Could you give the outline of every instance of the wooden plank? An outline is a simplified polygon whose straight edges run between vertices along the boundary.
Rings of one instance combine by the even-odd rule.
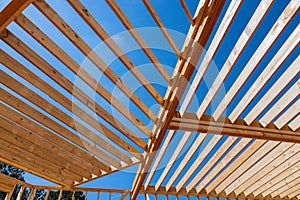
[[[223,191],[227,194],[231,193],[232,192],[228,189],[228,186],[237,179],[238,179],[240,175],[241,175],[247,171],[250,166],[251,168],[251,166],[262,158],[263,158],[270,152],[272,152],[273,148],[274,148],[280,143],[278,142],[273,141],[269,141],[256,152],[252,155],[242,164],[237,168],[233,171],[235,172],[225,178],[225,180],[223,180],[221,184],[218,185],[215,189],[215,190],[217,194]],[[282,144],[281,146],[278,148],[281,148]]]
[[[218,135],[216,135],[211,138],[211,139],[200,153],[191,166],[182,178],[177,184],[175,188],[176,188],[177,191],[181,190],[184,185],[198,168],[211,152],[222,138],[222,136]]]
[[[298,152],[299,153],[300,144],[296,144],[292,146],[287,150],[281,154],[275,159],[271,162],[269,164],[263,163],[260,161],[253,166],[247,173],[251,173],[250,177],[247,177],[250,179],[246,180],[244,178],[244,182],[243,184],[239,184],[237,188],[234,190],[235,194],[240,194],[246,190],[248,188],[254,184],[256,184],[260,179],[264,179],[266,175],[268,177],[270,172],[275,169],[284,162],[285,162],[291,157]],[[294,157],[294,159],[297,159],[297,157]],[[254,173],[254,168],[256,168]],[[251,172],[249,171],[252,169],[253,169]],[[299,160],[300,156],[298,159]]]
[[[182,116],[186,111],[194,95],[200,84],[200,83],[210,64],[225,36],[230,26],[240,7],[243,1],[241,0],[235,0],[230,2],[230,4],[214,37],[208,49],[205,54],[202,62],[201,62],[197,72],[190,87],[189,88],[184,100],[181,106],[179,111]]]
[[[296,77],[300,70],[300,57],[298,56],[288,68],[278,79],[266,93],[259,101],[244,118],[247,124],[251,124],[275,98],[275,97],[279,95],[282,90],[291,82],[294,77]],[[299,80],[298,83],[296,84],[299,84]]]
[[[261,125],[265,127],[275,118],[293,101],[297,98],[300,93],[300,83],[298,82],[296,82],[278,101],[267,111],[259,121]],[[298,128],[293,128],[291,129],[295,131]]]
[[[201,191],[216,175],[229,163],[233,160],[235,156],[239,154],[251,141],[251,139],[247,138],[242,138],[227,155],[214,167],[200,183],[196,188],[196,191]]]
[[[284,12],[274,25],[271,30],[262,42],[248,62],[223,99],[213,114],[214,119],[218,119],[229,105],[251,75],[272,46],[283,30],[285,26],[279,28],[278,24],[285,23],[287,27],[288,22],[292,19],[293,14],[288,13]],[[298,25],[289,37],[277,52],[276,54],[264,69],[241,100],[239,102],[231,113],[230,118],[233,122],[241,115],[246,108],[262,89],[265,85],[273,76],[280,67],[294,50],[297,46],[300,40],[300,25]],[[286,15],[290,16],[286,21],[282,22]],[[287,7],[288,11],[291,7]]]
[[[101,173],[102,168],[105,172],[110,170],[106,168],[103,168],[103,164],[86,152],[73,145],[67,141],[64,140],[43,127],[37,124],[20,114],[9,108],[5,106],[0,106],[0,111],[2,116],[27,129],[33,132],[52,143],[55,144],[72,153],[84,160],[93,165],[90,169],[92,173],[97,175],[101,174]]]
[[[163,102],[163,101],[162,97],[160,95],[155,89],[137,68],[120,48],[111,38],[110,36],[97,21],[89,12],[79,0],[67,0],[68,2],[73,8],[81,17],[94,31],[103,41],[128,69],[151,95],[161,106]]]
[[[298,168],[299,166],[299,162],[297,167],[297,164],[294,165],[289,167],[288,170],[284,171],[277,176],[261,188],[265,188],[259,191],[263,191],[263,192],[258,192],[258,190],[255,191],[256,194],[261,194],[263,197],[268,196],[272,193],[289,183],[298,178],[300,175]],[[267,188],[264,192],[263,190],[266,188]]]
[[[194,21],[192,16],[184,0],[180,0],[181,7],[182,7],[191,25],[194,25]]]
[[[231,70],[246,47],[249,41],[250,41],[256,30],[264,18],[271,6],[273,2],[272,0],[264,0],[260,2],[260,3],[241,35],[233,48],[233,49],[221,69],[221,70],[213,83],[210,88],[202,102],[197,111],[197,115],[201,117],[206,111],[210,104],[221,87]]]
[[[175,132],[174,130],[170,130],[163,144],[160,149],[158,154],[152,166],[151,171],[150,171],[144,184],[144,189],[146,190],[151,181],[153,177],[153,176],[157,170],[158,167],[163,157],[164,156],[167,149],[173,137]]]
[[[164,169],[158,180],[156,181],[155,185],[155,189],[157,189],[161,186],[162,182],[163,182],[173,166],[177,159],[180,155],[184,147],[188,141],[192,134],[193,133],[189,132],[183,135],[179,142],[176,146],[173,152],[171,157],[167,160],[169,160]]]
[[[238,177],[235,181],[234,181],[225,189],[225,193],[228,194],[234,191],[237,195],[241,193],[243,190],[237,190],[239,186],[240,186],[246,182],[247,183],[248,183],[250,178],[254,176],[256,174],[260,172],[271,163],[273,163],[280,157],[282,162],[283,161],[284,161],[285,156],[280,156],[283,154],[287,151],[291,153],[293,153],[293,151],[289,151],[289,149],[294,145],[291,143],[281,143],[273,150],[265,156],[260,160],[253,163],[251,162],[246,166],[248,167],[244,167],[244,172],[239,176],[239,174],[233,173],[236,175],[233,177]],[[247,160],[248,164],[251,158]],[[235,170],[238,171],[239,169]]]
[[[281,128],[285,125],[296,116],[299,115],[300,107],[300,99],[298,99],[295,103],[290,106],[283,114],[279,116],[274,123],[276,127],[280,129]],[[300,81],[298,81],[298,82],[300,86]],[[300,94],[299,92],[298,95]]]
[[[89,115],[85,110],[75,104],[73,104],[70,100],[60,93],[47,83],[29,70],[6,53],[0,49],[0,62],[12,71],[34,86],[38,88],[50,97],[62,105],[71,112],[74,110],[78,111],[77,116],[79,112],[80,114],[78,117],[94,128],[105,136],[110,140],[139,159],[143,158],[142,157],[138,150],[137,150],[127,143],[101,123],[97,120]]]
[[[52,163],[56,165],[64,168],[72,173],[84,178],[88,178],[92,175],[88,172],[90,171],[85,170],[77,165],[73,164],[73,163],[68,161],[66,158],[60,157],[57,156],[47,149],[43,147],[35,145],[30,141],[26,140],[15,135],[11,132],[3,128],[0,128],[0,137],[1,139],[11,143],[11,145],[13,145],[21,148],[33,154],[37,157],[41,158],[48,162]]]
[[[113,155],[122,160],[128,164],[132,163],[131,159],[112,145],[107,142],[103,139],[87,128],[82,124],[68,115],[63,112],[56,107],[51,104],[40,96],[29,89],[24,85],[20,83],[2,71],[0,71],[0,75],[3,81],[3,84],[35,105],[57,119],[64,123],[72,129],[93,142]]]
[[[106,89],[95,79],[77,63],[69,56],[58,46],[44,33],[37,27],[28,19],[24,15],[20,15],[16,20],[17,24],[21,26],[24,30],[34,38],[52,54],[66,66],[76,75],[84,81],[88,86],[94,90],[105,100],[117,110],[130,121],[145,134],[149,137],[151,134],[149,129],[131,112],[115,97]],[[118,78],[114,78],[118,80],[113,83],[122,88],[119,89],[125,88],[127,92],[127,96],[134,99],[138,97],[126,86],[116,74],[113,75]],[[112,74],[113,73],[108,66],[104,66],[106,72],[110,70]],[[88,56],[88,52],[92,51],[91,49],[87,50],[85,55]],[[150,110],[148,109],[144,109],[144,111],[147,112],[146,117]],[[57,23],[61,24],[66,23],[62,21]],[[142,106],[145,108],[147,106],[143,104]],[[138,108],[140,104],[136,104]],[[151,116],[154,116],[153,112]],[[99,61],[101,65],[103,64]],[[135,101],[132,102],[136,103]]]
[[[106,162],[117,168],[122,166],[117,160],[112,159],[109,155],[98,148],[96,146],[85,139],[80,137],[55,121],[32,107],[23,102],[6,91],[4,89],[0,88],[1,95],[0,100],[1,100],[24,114],[58,134],[65,139],[77,145],[88,152]],[[102,166],[105,171],[110,171],[110,167],[103,162],[99,160],[99,164],[102,163]],[[0,74],[2,80],[2,74]],[[2,105],[3,108],[6,105]]]
[[[208,7],[208,0],[205,5],[198,14],[197,19],[197,23],[191,27],[188,33],[188,36],[183,46],[184,51],[183,52],[182,57],[187,59],[178,60],[173,75],[173,79],[166,92],[164,106],[160,109],[157,122],[153,129],[153,134],[155,138],[149,142],[148,149],[145,160],[140,166],[132,187],[132,199],[135,199],[145,179],[157,151],[160,146],[171,121],[171,117],[175,114],[177,107],[187,85],[187,83],[190,79],[194,70],[194,66],[198,61],[202,52],[201,47],[205,46],[211,33],[217,19],[224,5],[224,1],[215,1],[211,3],[210,7]]]
[[[291,129],[295,131],[300,128],[300,115],[299,115],[293,119],[288,125]]]
[[[0,13],[0,32],[2,32],[15,18],[33,2],[33,0],[12,0]]]
[[[12,33],[7,30],[4,32],[6,33],[1,35],[2,40],[6,42],[10,46],[24,57],[39,69],[51,78],[66,90],[94,112],[123,134],[129,139],[143,149],[147,148],[146,147],[146,143],[141,139],[135,136],[135,134],[107,112],[107,111],[97,104],[94,103],[94,100],[89,97],[78,88],[73,85],[69,80],[56,70],[48,63],[35,52],[31,49],[24,43],[20,40]]]
[[[170,35],[162,22],[149,1],[150,0],[142,0],[142,1],[150,14],[157,25],[167,41],[172,49],[173,49],[174,54],[176,55],[178,59],[181,59],[181,55],[180,51],[179,51],[177,46]]]
[[[227,168],[220,174],[214,179],[212,183],[208,185],[205,189],[207,193],[210,193],[216,187],[221,183],[222,183],[224,179],[228,176],[236,169],[245,161],[251,156],[259,149],[264,145],[265,141],[263,140],[255,140],[248,148],[244,150],[242,154],[240,155],[239,159],[234,160],[230,165],[231,166]],[[198,192],[200,191],[199,189]]]
[[[176,169],[172,176],[169,179],[166,185],[166,190],[169,191],[169,190],[182,171],[189,162],[196,152],[199,147],[200,147],[207,136],[206,134],[202,134],[200,133],[197,137],[193,144],[186,154],[182,160],[182,161]]]
[[[116,0],[106,0],[106,2],[110,7],[115,14],[117,16],[124,26],[129,32],[133,38],[142,49],[145,54],[156,68],[161,75],[168,84],[170,83],[170,78],[167,72],[166,71],[155,56],[151,50],[147,45],[134,27],[129,20],[115,1]]]
[[[280,194],[279,192],[279,197],[282,198],[286,197],[287,195],[290,198],[295,196],[295,195],[299,194],[300,186],[300,179],[298,178],[282,187]],[[293,193],[296,192],[296,194]],[[272,194],[271,195],[272,197]]]
[[[50,171],[30,162],[25,162],[23,158],[20,157],[20,154],[13,154],[9,152],[4,150],[1,147],[0,152],[0,161],[16,167],[20,169],[28,172],[43,178],[57,184],[67,186],[71,186],[73,183],[73,181],[65,179],[65,178],[58,173],[50,172]]]
[[[288,128],[281,129],[277,129],[273,124],[273,126],[263,127],[256,123],[252,123],[251,125],[245,125],[245,123],[242,119],[233,124],[228,121],[230,120],[226,118],[219,121],[218,122],[212,121],[212,118],[208,116],[204,116],[199,120],[195,117],[191,115],[187,115],[181,118],[175,116],[170,124],[169,129],[202,133],[206,133],[239,137],[245,137],[250,138],[263,139],[277,141],[283,141],[296,143],[300,142],[299,138],[300,134],[299,130],[293,131]]]
[[[284,163],[274,170],[267,176],[263,179],[262,179],[255,185],[253,193],[256,197],[258,194],[262,194],[262,196],[268,196],[272,193],[276,191],[287,183],[291,182],[293,180],[300,175],[299,172],[300,163],[299,160],[295,160],[292,158],[298,156],[297,154],[290,158],[289,158],[287,162]],[[252,191],[253,187],[245,191],[245,193],[250,193],[248,192]]]
[[[214,165],[236,141],[239,138],[235,137],[230,137],[225,140],[225,141],[214,154],[210,159],[201,169],[193,178],[186,187],[187,191],[189,191],[193,188],[195,187],[195,186],[205,175]]]

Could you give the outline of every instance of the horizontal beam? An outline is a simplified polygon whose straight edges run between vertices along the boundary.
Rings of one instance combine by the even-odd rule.
[[[230,136],[252,138],[269,140],[285,142],[300,143],[300,129],[293,131],[288,127],[286,126],[281,129],[276,128],[273,124],[270,124],[266,127],[262,127],[259,122],[254,122],[248,126],[243,120],[238,120],[232,124],[229,119],[225,118],[221,119],[215,122],[212,117],[208,116],[204,116],[199,120],[196,115],[191,113],[187,113],[182,117],[179,116],[179,114],[173,118],[168,129],[195,132],[196,132],[225,135]]]

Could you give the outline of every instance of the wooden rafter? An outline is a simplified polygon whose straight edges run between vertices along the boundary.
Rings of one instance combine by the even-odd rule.
[[[183,117],[174,117],[171,122],[169,128],[172,130],[179,130],[191,132],[208,133],[239,137],[244,137],[260,139],[298,143],[300,143],[300,130],[292,131],[287,125],[281,129],[276,128],[274,124],[270,124],[266,127],[262,127],[258,122],[254,122],[248,126],[244,120],[238,120],[237,119],[235,123],[231,123],[228,118],[221,119],[218,121],[214,121],[212,117],[208,116],[204,116],[199,120],[194,114],[188,113]]]
[[[0,32],[2,32],[18,15],[30,5],[33,1],[34,0],[13,0],[1,11],[0,16]]]
[[[185,89],[187,86],[187,82],[191,78],[194,67],[198,61],[200,57],[202,51],[200,47],[205,46],[209,36],[220,13],[224,4],[224,1],[214,1],[209,8],[207,0],[206,3],[199,12],[197,18],[197,23],[191,27],[184,45],[183,59],[179,61],[176,65],[173,76],[171,84],[168,89],[165,95],[165,102],[159,113],[157,122],[153,130],[154,139],[150,141],[145,160],[141,165],[136,176],[132,189],[133,194],[131,199],[135,199],[138,192],[141,188],[156,153],[161,143],[171,121],[172,115],[174,115],[177,107]],[[194,44],[195,40],[200,46]],[[188,61],[184,59],[189,58]],[[168,112],[168,116],[166,115]]]

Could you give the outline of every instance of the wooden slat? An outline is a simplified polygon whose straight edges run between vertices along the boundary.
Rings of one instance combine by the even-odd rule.
[[[259,101],[244,118],[247,124],[251,124],[275,98],[275,97],[279,95],[282,90],[287,86],[300,71],[300,56],[298,56],[294,61],[288,68],[278,79],[266,93]],[[232,121],[234,121],[233,119],[229,117]],[[299,84],[299,80],[297,84]]]
[[[191,25],[194,25],[194,21],[192,16],[184,0],[180,0],[180,3],[189,21]]]
[[[214,37],[208,49],[205,54],[202,62],[201,62],[197,72],[189,89],[181,106],[179,111],[182,116],[185,111],[186,111],[196,91],[200,84],[200,83],[210,64],[217,51],[227,32],[243,1],[241,0],[235,0],[230,3],[230,4]]]
[[[151,181],[153,177],[153,176],[157,170],[158,167],[162,159],[165,154],[170,143],[173,137],[175,132],[174,130],[170,130],[163,144],[160,149],[158,154],[152,166],[151,171],[150,171],[146,180],[144,184],[144,189],[146,190]]]
[[[162,183],[165,179],[167,175],[173,166],[177,159],[180,155],[185,146],[192,134],[190,131],[189,133],[185,133],[182,137],[179,142],[176,146],[173,152],[171,158],[170,156],[169,160],[164,169],[158,180],[156,181],[155,185],[155,189],[158,189],[161,185]]]
[[[157,14],[149,1],[150,0],[142,0],[142,1],[152,17],[155,22],[159,28],[162,33],[169,44],[170,46],[173,50],[178,59],[181,59],[181,55],[179,50],[178,49],[178,48],[174,42],[172,38],[168,32],[168,30],[167,30]]]
[[[82,18],[94,31],[103,41],[128,69],[151,95],[161,106],[163,102],[163,101],[162,97],[160,95],[155,89],[147,80],[126,55],[120,48],[111,38],[110,36],[97,21],[89,12],[83,5],[79,0],[67,0],[69,3],[73,8]]]
[[[209,106],[211,102],[223,84],[225,80],[230,72],[232,68],[236,63],[238,59],[247,45],[249,41],[250,41],[256,30],[264,18],[271,6],[273,2],[272,0],[263,0],[257,8],[238,40],[233,48],[233,49],[221,69],[221,70],[216,78],[202,102],[197,111],[197,115],[201,117],[205,112]]]
[[[0,138],[8,142],[13,146],[17,146],[33,154],[38,158],[45,160],[47,162],[52,163],[65,169],[78,176],[86,178],[88,178],[92,175],[89,173],[90,172],[83,169],[77,165],[75,165],[69,161],[67,165],[66,162],[66,158],[59,157],[51,153],[49,150],[42,147],[36,145],[29,141],[19,137],[15,135],[11,132],[4,129],[5,128],[0,128]]]
[[[62,137],[71,142],[75,144],[108,163],[117,168],[121,166],[121,164],[117,161],[113,159],[107,154],[101,150],[96,147],[91,143],[72,132],[68,129],[61,125],[37,110],[23,102],[6,91],[4,89],[0,88],[1,95],[0,100],[6,103],[11,106],[15,109],[21,112],[40,123],[51,130],[58,134]],[[110,168],[107,164],[103,163],[102,164],[103,169],[110,169]],[[3,78],[2,74],[0,74],[1,79]],[[101,163],[100,160],[99,163]],[[4,106],[6,105],[1,105]],[[108,171],[110,170],[105,170]]]
[[[300,93],[300,82],[296,82],[278,101],[267,111],[259,121],[261,125],[265,127],[266,126],[283,111],[295,98],[297,98]],[[298,128],[293,128],[293,130],[296,130]]]
[[[52,54],[59,60],[69,68],[69,69],[89,86],[97,92],[97,93],[130,121],[144,133],[149,137],[151,135],[149,129],[132,113],[116,98],[107,90],[95,79],[70,57],[58,46],[44,33],[29,20],[23,15],[20,15],[15,21],[29,34],[34,38]],[[113,83],[122,88],[119,89],[125,88],[127,92],[127,97],[137,98],[129,88],[126,89],[125,85],[118,76],[114,74],[116,81]],[[99,65],[103,66],[105,71],[110,71],[113,73],[109,67],[104,65],[103,61],[99,61]],[[83,52],[89,59],[89,52],[93,51],[90,49]],[[61,24],[66,24],[60,17],[58,23],[62,26]],[[81,41],[80,46],[84,46],[85,42]],[[144,111],[148,114],[150,109]],[[140,104],[135,104],[139,107]],[[147,107],[144,104],[143,107]],[[75,35],[77,33],[72,33]]]
[[[260,160],[255,162],[252,166],[248,164],[248,165],[247,169],[245,166],[244,171],[244,173],[240,175],[236,173],[239,170],[237,169],[235,173],[235,177],[239,177],[234,181],[225,189],[225,193],[228,194],[234,191],[237,195],[241,193],[242,191],[238,193],[237,187],[241,186],[243,183],[248,182],[248,181],[251,177],[257,173],[261,172],[263,168],[267,166],[279,157],[284,153],[290,149],[293,145],[292,143],[281,143],[273,150]],[[282,160],[284,160],[284,157],[281,157]],[[251,161],[249,159],[247,162]]]
[[[103,119],[123,134],[130,140],[135,143],[143,149],[145,149],[146,145],[144,141],[139,138],[121,123],[107,112],[107,111],[97,104],[95,104],[93,100],[84,93],[78,88],[72,84],[69,80],[56,70],[48,63],[35,52],[31,49],[29,47],[10,32],[7,29],[2,36],[2,40],[4,41],[15,50],[23,56],[39,69],[46,74],[71,94],[72,94],[80,101],[85,105],[95,112]]]
[[[299,115],[293,119],[288,125],[291,129],[295,131],[300,128],[300,115]]]
[[[5,130],[10,132],[11,134],[10,138],[11,137],[15,136],[14,140],[17,140],[29,142],[33,145],[45,150],[53,155],[57,157],[63,158],[64,160],[69,162],[68,165],[73,166],[78,166],[76,167],[72,167],[72,170],[73,169],[84,174],[86,174],[84,178],[90,178],[91,175],[92,169],[90,164],[68,151],[55,144],[51,143],[45,139],[44,139],[36,134],[25,129],[8,120],[1,117],[0,118],[0,122],[1,126],[3,126]],[[1,135],[5,134],[1,130]],[[88,177],[87,173],[89,173],[90,174]],[[84,171],[86,172],[81,172]]]
[[[2,71],[0,71],[0,75],[3,81],[3,84],[9,88],[29,101],[45,111],[52,116],[56,118],[64,123],[72,129],[79,132],[79,133],[99,146],[127,163],[132,163],[132,160],[123,153],[100,137],[87,128],[82,124],[60,110],[56,107],[51,104],[40,96],[29,89],[24,85],[20,83]],[[46,108],[52,108],[50,109],[44,109]]]
[[[48,130],[37,124],[20,114],[5,106],[0,106],[0,111],[2,116],[7,118],[8,119],[33,132],[52,143],[55,144],[72,153],[84,160],[92,164],[91,168],[90,169],[92,174],[100,175],[101,173],[101,168],[105,171],[109,171],[109,168],[104,168],[103,164],[89,154],[66,141],[54,134]]]
[[[125,27],[129,32],[135,40],[137,43],[142,49],[145,54],[153,64],[168,84],[170,83],[170,77],[166,71],[155,56],[151,50],[147,45],[134,27],[129,20],[115,1],[116,0],[106,0],[106,2]]]
[[[189,191],[193,188],[195,187],[195,186],[204,176],[214,165],[236,141],[239,138],[235,137],[230,137],[226,139],[226,140],[219,148],[214,154],[214,156],[203,166],[201,170],[197,173],[186,187],[187,191]]]
[[[1,32],[24,10],[34,1],[32,0],[12,0],[0,13],[0,32]]]
[[[271,171],[267,175],[263,177],[255,183],[253,184],[245,190],[244,189],[244,194],[248,196],[251,192],[254,196],[256,196],[260,194],[264,197],[275,191],[279,188],[283,186],[287,182],[291,182],[285,180],[290,180],[289,176],[290,177],[294,177],[299,168],[299,160],[293,159],[299,157],[299,152],[297,153],[286,160],[281,164]]]
[[[282,198],[288,196],[290,197],[288,198],[292,198],[289,196],[293,196],[299,194],[300,186],[300,180],[299,178],[289,183],[287,183],[287,185],[282,188],[287,190],[283,190],[283,192],[281,193],[279,193],[279,197]],[[293,193],[296,192],[296,194]],[[291,194],[293,195],[290,195]]]
[[[70,100],[60,93],[47,83],[29,70],[6,53],[0,49],[0,62],[15,73],[30,83],[34,86],[38,88],[56,101],[62,105],[71,112],[75,110],[81,115],[77,116],[87,123],[100,132],[109,139],[116,144],[126,151],[127,151],[136,157],[141,159],[142,157],[138,150],[137,150],[127,143],[114,133],[94,118],[89,115],[85,110],[75,104],[73,104]]]
[[[247,149],[243,151],[244,152],[240,155],[239,159],[237,159],[230,164],[230,167],[228,167],[219,175],[214,179],[212,183],[208,185],[205,189],[208,193],[212,191],[217,186],[228,176],[236,169],[245,161],[250,157],[259,149],[264,145],[265,141],[263,140],[255,140]],[[197,190],[198,192],[201,190]]]
[[[197,191],[201,191],[219,172],[229,163],[233,160],[235,156],[239,154],[251,141],[251,139],[247,138],[242,138],[227,155],[214,167],[200,183],[196,188]]]
[[[201,134],[201,132],[199,136],[197,136],[197,137],[193,144],[186,154],[182,160],[182,161],[176,169],[172,176],[169,179],[166,185],[166,190],[169,191],[173,184],[187,164],[191,159],[196,152],[199,147],[200,147],[207,136],[206,134]]]
[[[149,142],[148,154],[146,154],[145,162],[142,163],[138,171],[132,187],[132,199],[135,199],[141,187],[153,161],[157,151],[161,144],[167,130],[172,117],[175,113],[177,107],[187,86],[187,83],[190,79],[194,70],[194,66],[195,66],[199,59],[203,49],[199,47],[205,46],[211,33],[217,19],[224,5],[224,1],[215,1],[211,3],[210,7],[208,7],[208,0],[205,5],[200,11],[197,16],[196,25],[191,27],[188,33],[188,36],[183,46],[184,50],[182,54],[183,58],[188,58],[187,60],[183,59],[178,61],[175,67],[171,84],[169,86],[164,98],[165,100],[163,108],[160,109],[157,122],[153,129],[153,134],[155,138]]]
[[[300,25],[298,25],[293,32],[277,52],[276,54],[264,69],[248,91],[235,107],[233,111],[231,112],[230,117],[233,121],[239,117],[246,108],[257,95],[265,85],[273,76],[279,68],[285,61],[298,45],[300,36]],[[288,19],[292,19],[293,14],[285,12],[278,20],[265,38],[255,52],[231,87],[214,113],[213,116],[216,120],[220,117],[228,106],[229,105],[248,79],[272,46],[284,28],[284,26],[280,28],[278,25],[282,23],[283,18],[287,15],[290,17],[283,23],[288,24]],[[287,9],[291,9],[288,6]]]
[[[276,127],[280,129],[281,128],[285,125],[292,119],[297,115],[299,115],[300,109],[300,98],[293,104],[278,118],[276,120],[274,123],[276,126]],[[298,82],[300,86],[300,81],[298,81]],[[299,92],[298,95],[300,94]]]
[[[40,166],[24,160],[24,158],[19,155],[22,153],[14,154],[9,152],[1,148],[0,151],[0,161],[16,167],[20,169],[28,172],[43,178],[57,184],[67,186],[71,186],[73,183],[73,181],[65,179],[65,178],[58,173],[50,172],[49,170],[45,169],[44,169]]]
[[[247,171],[249,167],[250,167],[255,163],[269,153],[267,152],[272,152],[272,149],[276,147],[278,144],[278,142],[270,141],[269,141],[256,152],[250,157],[242,164],[237,168],[233,171],[235,172],[225,178],[225,180],[223,180],[221,184],[216,187],[216,192],[219,193],[225,190],[225,193],[228,194],[231,192],[228,192],[227,187],[241,175],[246,171]]]
[[[199,120],[194,116],[189,114],[181,118],[175,116],[170,124],[169,129],[202,133],[219,134],[223,135],[239,137],[246,137],[250,138],[263,139],[277,141],[283,141],[287,142],[300,143],[300,134],[299,130],[293,131],[287,127],[285,127],[282,129],[277,129],[274,125],[266,127],[262,127],[257,123],[253,123],[247,126],[243,120],[239,120],[234,123],[230,123],[229,119],[225,118],[220,121],[216,122],[212,120],[212,118],[208,116],[204,116]]]
[[[175,187],[177,191],[179,191],[189,179],[198,168],[211,152],[222,138],[222,136],[218,135],[216,135],[211,138],[211,139],[202,150],[191,166],[180,181],[177,183],[176,187]],[[183,162],[185,162],[184,160]]]
[[[236,189],[234,189],[235,194],[240,194],[243,192],[253,184],[256,184],[259,179],[262,179],[266,177],[264,176],[268,176],[268,173],[272,171],[272,170],[276,168],[288,159],[298,152],[299,154],[300,152],[300,144],[296,144],[292,146],[287,150],[278,156],[278,157],[268,164],[265,162],[264,164],[261,160],[249,169],[248,174],[251,173],[248,180],[244,179],[243,178],[244,183],[242,184],[240,183]],[[294,157],[294,159],[297,159],[297,157]],[[249,171],[253,169],[251,172]],[[298,159],[299,160],[300,156]]]

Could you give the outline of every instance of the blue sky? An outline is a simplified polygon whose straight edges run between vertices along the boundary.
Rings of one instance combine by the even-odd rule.
[[[104,28],[115,40],[126,53],[135,65],[139,67],[146,77],[163,97],[167,87],[165,82],[156,71],[142,51],[136,48],[136,44],[128,34],[124,33],[125,29],[104,1],[92,1],[84,0],[82,2]],[[127,71],[120,61],[115,60],[112,53],[66,2],[58,0],[53,0],[48,2],[92,49],[96,51],[103,59],[136,93],[156,115],[159,109],[155,101]],[[138,116],[141,121],[151,129],[153,125],[150,121],[133,103],[129,102],[127,97],[118,89],[89,62],[85,60],[84,55],[69,41],[45,18],[33,6],[29,6],[23,13],[32,21],[75,60],[95,77],[100,77],[99,82],[120,99],[122,103]],[[209,69],[204,78],[205,82],[201,83],[192,104],[188,109],[189,112],[196,112],[201,101],[202,101],[216,76],[248,22],[261,0],[245,0],[219,49],[214,59],[214,63]],[[171,53],[167,45],[162,49],[156,48],[152,37],[147,34],[142,34],[146,27],[157,27],[141,1],[118,1],[119,5],[133,24],[139,31],[158,59],[165,67],[170,76],[176,64],[177,59],[175,55]],[[230,88],[274,23],[289,2],[289,0],[276,0],[234,67],[224,83],[224,89],[219,92],[211,105],[217,105],[222,99],[225,91]],[[151,3],[175,41],[179,49],[181,49],[184,37],[188,31],[189,23],[178,1],[161,0],[157,1],[152,0]],[[228,108],[224,116],[228,116],[269,62],[299,22],[299,12],[283,32],[238,94]],[[7,28],[14,33],[58,70],[74,83],[76,76],[46,50],[35,41],[16,24],[12,23]],[[138,166],[134,166],[129,169],[110,175],[83,185],[87,187],[114,188],[130,189]],[[299,54],[299,46],[298,46],[242,114],[240,118],[243,118],[294,60]],[[37,74],[71,100],[71,95],[9,47],[1,40],[0,47]],[[146,142],[144,134],[121,115],[97,94],[95,100],[108,111],[115,114],[121,122],[125,124]],[[15,78],[72,117],[72,114],[56,102],[1,65],[1,69]],[[162,162],[166,163],[182,136],[183,132],[177,132]],[[38,184],[49,184],[42,180],[26,173],[26,180],[31,183]],[[198,134],[194,133],[188,142],[182,154],[176,162],[176,167]],[[185,0],[192,15],[196,10],[198,1]],[[83,87],[88,96],[95,95],[93,90],[86,86],[79,80],[78,84]],[[299,78],[299,74],[281,93],[274,102],[280,98]],[[226,139],[225,136],[202,164],[204,165]],[[231,1],[227,0],[220,18],[217,22],[217,26]],[[163,163],[161,168],[155,175],[151,183],[156,181],[163,170]],[[205,48],[207,50],[216,31],[216,26]],[[0,1],[0,11],[4,8],[9,1]],[[192,159],[196,158],[210,138],[204,143]],[[161,34],[154,31],[157,38],[165,42]],[[22,100],[44,113],[48,114],[18,96]],[[118,135],[132,145],[137,146],[120,134]],[[214,108],[209,107],[206,114],[212,114]],[[98,120],[114,130],[110,125],[103,120]],[[78,105],[87,110],[89,110],[79,102],[75,101]],[[260,117],[274,104],[272,102]],[[172,167],[169,177],[176,168]],[[188,170],[187,166],[184,171]],[[1,86],[8,90],[5,86]],[[196,69],[193,78],[196,73]]]

